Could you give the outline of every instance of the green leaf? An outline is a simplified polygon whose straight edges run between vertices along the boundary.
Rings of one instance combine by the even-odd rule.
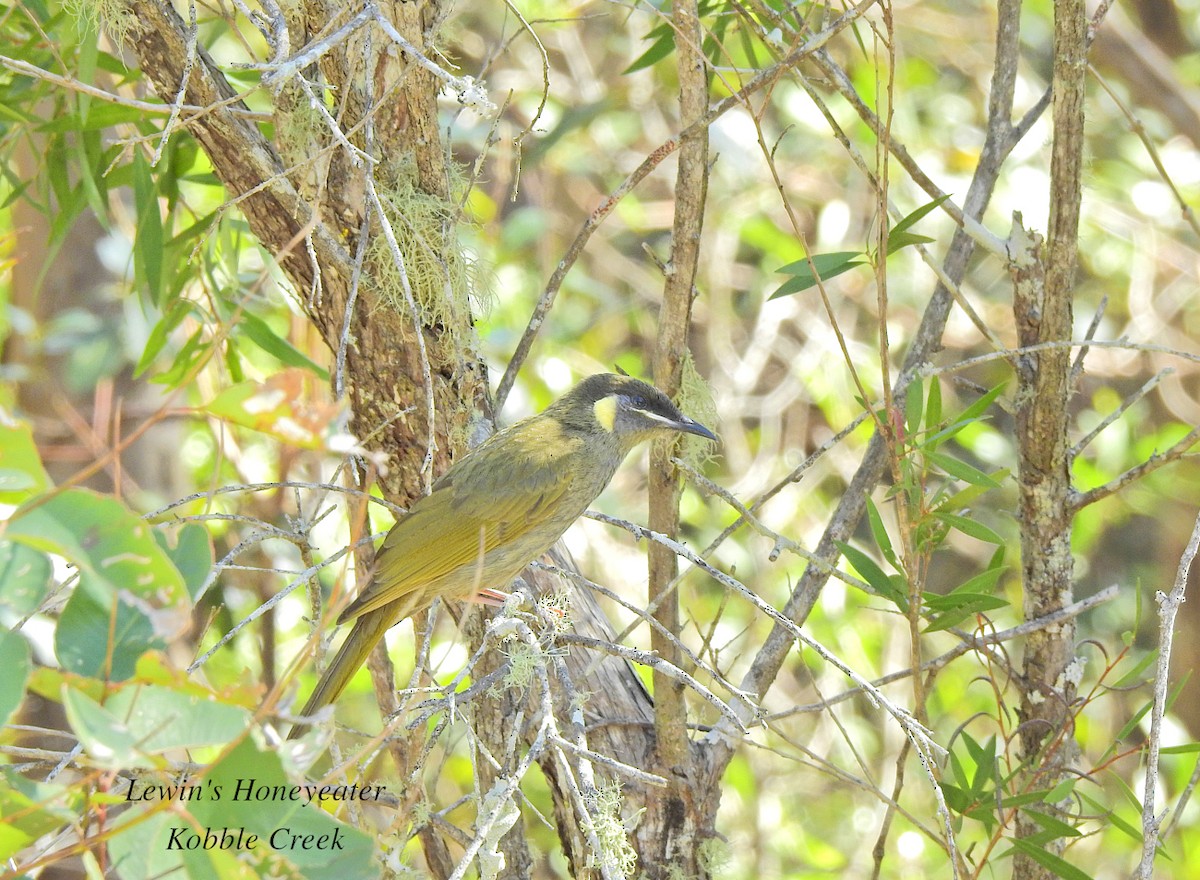
[[[1136,711],[1133,714],[1117,733],[1109,750],[1115,751],[1118,743],[1124,742],[1138,726],[1141,720],[1145,715],[1153,707],[1153,700],[1149,700]],[[1134,803],[1140,811],[1136,796],[1133,796]]]
[[[1044,829],[1054,834],[1053,840],[1064,837],[1078,837],[1082,836],[1081,832],[1071,825],[1047,814],[1035,810],[1027,809],[1021,813],[1032,820]]]
[[[933,238],[915,233],[898,231],[891,231],[888,237],[888,255],[890,256],[905,247],[912,246],[916,244],[927,244],[933,242]]]
[[[4,540],[0,542],[0,606],[5,606],[22,617],[37,610],[48,593],[53,566],[46,554],[25,545]]]
[[[205,333],[204,329],[198,329],[188,339],[177,354],[174,361],[168,370],[154,377],[151,381],[173,388],[178,387],[183,381],[196,367],[198,362],[206,360],[211,356],[212,345],[204,339]]]
[[[194,309],[194,305],[188,300],[180,299],[173,302],[151,330],[134,372],[135,378],[140,377],[150,366],[165,346],[171,334]]]
[[[62,556],[77,567],[81,579],[60,617],[55,636],[60,663],[75,673],[121,679],[131,675],[137,658],[147,648],[162,647],[190,624],[190,606],[182,576],[155,540],[147,523],[115,499],[82,489],[70,489],[28,503],[17,510],[8,524],[5,537],[33,548]]]
[[[1043,800],[1045,803],[1054,804],[1066,800],[1073,793],[1077,779],[1069,778],[1062,781],[1046,794]]]
[[[38,127],[39,132],[49,134],[60,134],[103,131],[119,125],[143,123],[147,117],[146,110],[113,103],[104,103],[90,108],[85,119],[78,113],[65,113],[44,121]],[[169,108],[163,104],[164,120]]]
[[[114,498],[83,489],[68,489],[18,508],[7,526],[6,538],[64,557],[89,575],[92,587],[102,587],[111,592],[125,591],[169,605],[185,600],[186,592],[180,574],[152,537],[150,527],[138,516]]]
[[[1003,810],[1024,805],[1043,802],[1047,790],[1039,790],[1041,789],[1014,795],[1006,796],[1001,799],[1000,806]],[[1016,775],[1015,771],[1012,776]]]
[[[1027,844],[1035,848],[1042,849],[1054,843],[1060,836],[1049,830],[1041,829],[1030,833],[1021,839]]]
[[[977,746],[978,751],[973,753],[973,757],[976,762],[976,770],[972,783],[972,791],[981,798],[997,783],[996,737],[992,736],[984,746]]]
[[[53,216],[51,227],[51,242],[61,245],[73,224],[75,218],[83,208],[83,201],[81,193],[70,185],[75,173],[68,159],[67,146],[63,138],[52,138],[46,149],[45,156],[50,187],[59,210]]]
[[[995,489],[1002,487],[993,478],[976,468],[960,460],[939,452],[926,449],[924,453],[928,460],[947,474],[970,484]]]
[[[947,612],[960,612],[959,619],[974,613],[1007,607],[1010,603],[1002,597],[979,593],[968,593],[956,591],[946,595],[926,594],[925,601],[932,611]]]
[[[116,80],[116,85],[127,85],[141,80],[141,72],[134,68],[130,68],[124,60],[106,52],[101,52],[98,57],[97,65],[99,69],[112,75]],[[148,100],[144,96],[143,100]]]
[[[895,568],[899,570],[900,566],[879,510],[872,499],[868,497],[866,500],[868,521],[872,535],[884,558]]]
[[[624,76],[651,66],[670,55],[675,49],[674,29],[668,25],[661,25],[651,30],[646,39],[653,39],[651,46],[622,72]]]
[[[965,746],[976,767],[986,766],[990,769],[996,757],[996,743],[995,736],[989,737],[987,744],[980,744],[964,731],[962,738]]]
[[[311,370],[324,381],[328,381],[328,372],[295,348],[287,341],[276,334],[264,320],[248,312],[243,312],[238,325],[239,332],[243,333],[260,348],[273,356],[288,366],[299,367]]]
[[[915,378],[908,386],[906,390],[905,423],[909,435],[916,435],[921,429],[921,424],[924,392],[920,378]]]
[[[84,788],[77,783],[69,786],[34,782],[23,777],[11,767],[4,766],[0,768],[0,826],[0,858],[6,862],[42,836],[76,826]]]
[[[964,793],[971,788],[971,778],[968,774],[966,768],[961,759],[955,751],[952,749],[949,753],[949,760],[953,774],[960,784]],[[943,781],[943,788],[947,785]]]
[[[922,631],[926,633],[942,631],[956,625],[969,616],[1000,608],[1007,607],[1009,603],[1001,597],[976,594],[972,595],[968,594],[956,597],[955,603],[952,607],[945,609],[932,608],[931,610],[941,612],[931,617],[931,623]],[[944,599],[950,597],[930,597]],[[932,603],[927,600],[927,605]]]
[[[156,633],[151,619],[130,595],[119,593],[106,594],[89,589],[91,579],[81,576],[80,586],[70,597],[60,614],[54,634],[56,655],[63,668],[75,674],[110,681],[124,681],[134,674],[138,658],[147,651],[165,649],[168,641]]]
[[[1005,386],[1001,383],[988,391],[970,405],[952,420],[950,424],[937,433],[926,439],[923,446],[933,450],[940,443],[962,431],[965,427],[978,421],[984,420],[984,413],[1002,392]],[[930,425],[936,424],[933,420],[929,420]]]
[[[1004,568],[999,566],[989,568],[965,581],[950,593],[945,595],[949,597],[962,594],[989,594],[1004,573]]]
[[[1065,880],[1093,880],[1092,876],[1061,858],[1024,839],[1018,838],[1007,838],[1014,847],[1002,854],[1000,858],[1010,855],[1015,851],[1019,851],[1041,866],[1051,871]]]
[[[1139,814],[1142,812],[1143,806],[1138,794],[1133,789],[1127,781],[1114,773],[1111,778],[1132,809]]]
[[[171,838],[181,826],[189,834],[195,829],[202,836],[207,828],[194,824],[196,820],[187,815],[164,810],[139,806],[124,813],[114,821],[107,844],[112,863],[123,880],[150,880],[154,878],[176,878],[188,880],[259,880],[273,872],[258,873],[234,848],[222,849],[218,846],[207,848],[179,849],[191,837]],[[217,834],[228,826],[221,822],[212,830]],[[277,876],[297,876],[292,872],[280,870]],[[164,783],[169,784],[182,780],[166,779]]]
[[[243,708],[214,700],[211,695],[182,692],[173,687],[140,684],[119,688],[102,706],[78,689],[67,688],[64,693],[64,706],[73,730],[98,766],[116,769],[135,767],[148,768],[158,766],[153,756],[175,749],[190,749],[232,742],[245,730],[251,714]]]
[[[1078,793],[1081,799],[1099,813],[1105,821],[1109,823],[1140,846],[1143,840],[1143,831],[1123,818],[1112,808],[1091,797],[1082,789]],[[1156,853],[1170,860],[1170,856],[1159,841],[1156,847]]]
[[[972,507],[978,499],[987,492],[991,491],[991,487],[971,485],[967,486],[955,493],[950,495],[940,502],[935,509],[935,513]],[[1007,470],[1002,469],[994,475],[999,480],[1006,478],[1008,474]]]
[[[940,444],[962,432],[967,426],[987,420],[981,416],[968,420],[957,419],[940,430],[924,439],[918,448],[925,449],[935,449]]]
[[[989,784],[996,782],[996,738],[991,736],[985,744],[978,743],[964,731],[961,738],[968,753],[975,767],[974,773],[970,776],[953,751],[950,756],[955,763],[955,776],[970,793],[973,803],[994,803],[994,797],[988,796]]]
[[[4,674],[0,676],[0,727],[5,726],[23,700],[26,684],[32,670],[31,653],[29,644],[19,633],[9,630],[0,630],[0,669],[4,669]]]
[[[956,422],[968,422],[981,416],[1001,394],[1005,387],[1005,383],[1001,383],[988,391],[970,405],[957,417]]]
[[[1116,689],[1126,689],[1143,685],[1148,680],[1145,674],[1148,668],[1154,665],[1157,661],[1157,652],[1150,652],[1141,656],[1130,670],[1124,673],[1112,686]],[[1119,735],[1116,739],[1119,741],[1125,737]]]
[[[931,376],[929,382],[929,390],[926,407],[925,425],[931,429],[940,425],[942,417],[942,399],[940,381],[937,376]]]
[[[70,727],[93,760],[99,762],[101,766],[109,765],[113,768],[151,768],[155,763],[139,752],[137,734],[112,713],[81,691],[73,688],[66,688],[63,695],[63,706]]]
[[[1006,607],[1010,604],[1005,598],[983,591],[992,589],[1005,570],[997,566],[973,577],[948,594],[941,595],[925,593],[922,599],[932,615],[930,623],[924,631],[931,632],[944,630],[959,623],[968,616]]]
[[[908,603],[907,597],[903,590],[899,589],[880,567],[868,555],[848,544],[840,541],[836,543],[841,552],[868,585],[880,596],[890,600],[904,611],[907,611]]]
[[[238,338],[230,338],[224,348],[223,359],[228,370],[230,381],[236,385],[246,382],[245,372]]]
[[[0,503],[17,504],[45,491],[51,486],[51,480],[44,468],[29,424],[21,421],[8,421],[0,418]]]
[[[82,34],[77,55],[76,76],[84,84],[93,85],[99,50],[98,29],[94,21],[91,27],[86,28]],[[86,124],[92,96],[81,90],[76,97],[78,104],[81,121]]]
[[[109,212],[106,201],[100,189],[108,185],[97,172],[96,163],[87,151],[83,134],[70,139],[70,148],[80,187],[89,207],[101,225],[107,228]]]
[[[183,578],[187,591],[193,602],[200,598],[201,592],[208,580],[213,564],[213,549],[207,530],[197,523],[186,523],[179,530],[175,545],[171,546],[163,529],[155,529],[154,534],[159,544],[168,555]]]
[[[933,242],[932,238],[909,231],[912,226],[940,205],[949,198],[949,193],[933,200],[918,208],[891,227],[888,234],[887,252],[889,256],[895,253],[900,249],[918,244],[925,244]]]
[[[892,232],[901,232],[908,229],[943,203],[951,196],[947,193],[921,206],[899,221],[892,228]]]
[[[40,118],[37,114],[29,112],[26,108],[14,106],[3,101],[0,101],[0,117],[5,117],[18,124],[34,126],[40,122]],[[33,181],[27,180],[27,184]],[[7,207],[7,203],[3,206]]]
[[[136,151],[133,162],[134,194],[138,220],[134,243],[135,268],[145,284],[151,301],[162,307],[164,241],[165,237],[156,188],[149,165],[140,151]]]
[[[1160,755],[1192,754],[1200,752],[1200,742],[1195,742],[1180,745],[1164,747],[1160,748]]]
[[[967,535],[988,543],[1003,545],[1004,541],[998,534],[984,524],[966,517],[948,513],[935,511],[933,515],[939,520]]]
[[[962,787],[943,782],[941,786],[943,796],[949,808],[954,812],[963,815],[977,803]]]
[[[792,275],[791,279],[785,283],[768,298],[773,299],[803,291],[815,285],[819,276],[822,281],[826,281],[849,270],[865,263],[864,255],[860,252],[835,252],[831,253],[812,255],[810,259],[800,260],[789,264],[776,271],[782,274]]]

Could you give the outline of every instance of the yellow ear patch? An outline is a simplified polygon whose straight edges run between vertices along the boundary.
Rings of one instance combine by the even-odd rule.
[[[612,432],[614,427],[617,404],[616,398],[611,395],[596,401],[593,407],[596,420],[607,431]]]

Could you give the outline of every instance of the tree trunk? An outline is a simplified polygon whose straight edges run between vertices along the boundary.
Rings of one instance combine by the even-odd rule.
[[[1044,250],[1038,237],[1026,234],[1017,217],[1010,243],[1014,289],[1014,314],[1020,347],[1062,343],[1022,354],[1016,360],[1016,416],[1019,505],[1025,619],[1033,620],[1072,603],[1074,571],[1070,542],[1074,507],[1067,434],[1071,371],[1072,305],[1080,208],[1086,60],[1086,18],[1083,0],[1056,0],[1055,11],[1053,94],[1054,137],[1051,167],[1051,202],[1048,238]],[[1072,708],[1081,671],[1074,656],[1074,620],[1031,635],[1026,644],[1020,717],[1022,753],[1028,762],[1023,781],[1024,790],[1050,790],[1064,777],[1079,756],[1072,732]],[[1049,880],[1056,874],[1020,852],[1014,858],[1014,877]],[[1018,837],[1037,835],[1043,828],[1023,812],[1017,818]],[[1063,839],[1048,846],[1061,853]]]
[[[646,811],[634,835],[640,870],[651,880],[681,875],[699,878],[710,876],[701,856],[704,842],[716,836],[715,817],[720,798],[720,786],[706,785],[703,748],[690,739],[684,683],[655,669],[653,676],[655,704],[655,748],[653,768],[669,783],[665,789],[647,791]],[[675,189],[675,207],[671,251],[660,310],[654,361],[654,382],[669,395],[678,395],[682,385],[706,201],[709,157],[707,127],[699,127],[681,140]],[[704,37],[695,0],[683,0],[673,5],[680,88],[680,128],[685,130],[708,111],[709,91],[707,61],[701,49]],[[655,542],[648,545],[649,601],[660,627],[651,630],[651,650],[678,668],[683,658],[676,641],[682,630],[678,594],[667,591],[678,574],[678,559],[672,550]],[[678,533],[681,478],[671,460],[681,444],[678,439],[653,444],[649,474],[649,527],[671,537]]]

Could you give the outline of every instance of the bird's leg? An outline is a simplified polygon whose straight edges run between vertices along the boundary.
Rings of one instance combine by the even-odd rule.
[[[481,604],[491,607],[502,607],[509,598],[510,594],[498,590],[487,588],[483,588],[477,590],[474,594],[466,599],[468,602]]]
[[[536,604],[531,594],[523,589],[513,593],[487,588],[477,589],[472,596],[468,597],[465,601],[492,607],[504,607],[510,599],[518,599],[513,608],[525,608],[534,607]]]

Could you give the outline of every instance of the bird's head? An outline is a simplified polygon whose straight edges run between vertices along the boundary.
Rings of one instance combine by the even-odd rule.
[[[655,435],[670,431],[693,434],[715,441],[716,437],[709,429],[682,414],[667,396],[649,384],[628,376],[613,374],[597,374],[586,379],[565,396],[562,401],[576,423],[593,430],[597,427],[614,435],[626,449]]]

